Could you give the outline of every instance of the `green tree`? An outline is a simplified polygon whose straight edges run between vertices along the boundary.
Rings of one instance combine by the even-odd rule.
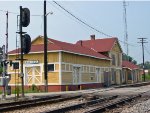
[[[123,55],[122,57],[123,61],[127,61],[131,62],[135,64],[137,64],[137,61],[133,59],[134,58],[128,55],[124,54]]]
[[[150,62],[149,61],[145,61],[145,69],[150,69]],[[144,63],[140,63],[139,65],[142,69],[143,64]]]
[[[1,66],[0,65],[0,73],[1,75],[3,70]]]
[[[137,61],[133,60],[132,62],[135,64],[137,64]]]

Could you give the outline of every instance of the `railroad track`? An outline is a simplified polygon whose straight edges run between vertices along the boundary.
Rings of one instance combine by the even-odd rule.
[[[43,113],[64,113],[68,112],[66,113],[72,112],[77,113],[81,112],[79,113],[99,113],[107,111],[117,107],[121,105],[126,104],[131,101],[137,98],[142,97],[140,96],[144,93],[140,94],[138,94],[133,96],[127,97],[119,97],[115,95],[116,96],[111,96],[99,99],[97,99],[85,102],[78,104],[72,105],[57,109],[45,111],[46,112],[40,112]]]
[[[105,104],[101,106],[99,106],[97,107],[84,112],[85,113],[101,113],[109,110],[110,109],[116,108],[117,107],[123,104],[131,101],[135,99],[136,98],[141,97],[141,95],[135,95],[137,96],[127,97],[129,98],[124,98],[120,99],[120,100]]]
[[[15,102],[7,103],[0,104],[0,112],[12,111],[20,109],[26,109],[28,107],[32,108],[33,106],[33,108],[37,106],[37,107],[43,105],[45,106],[47,103],[47,105],[49,104],[53,105],[55,103],[56,105],[56,107],[58,102],[62,102],[64,101],[76,99],[81,97],[83,97],[81,96],[85,94],[80,93],[76,96],[71,96],[71,95],[75,95],[74,94],[70,94],[70,95],[69,97],[69,94],[67,98],[66,94],[53,96],[52,98],[52,96],[50,97],[51,96],[46,97],[46,96],[39,98],[31,100]],[[90,100],[86,100],[86,102],[80,101],[79,99],[79,103],[81,104],[72,105],[72,103],[70,103],[68,107],[62,108],[57,109],[58,107],[55,108],[58,110],[51,110],[43,112],[45,113],[56,113],[60,112],[61,113],[63,110],[63,112],[78,111],[78,109],[84,109],[83,111],[88,113],[89,112],[89,113],[93,111],[94,113],[94,109],[90,111],[85,111],[90,108],[95,108],[95,106],[97,106],[102,105],[98,108],[101,108],[102,110],[102,106],[104,107],[102,111],[108,109],[110,109],[108,108],[110,107],[106,108],[107,106],[104,106],[105,105],[101,103],[109,103],[109,105],[108,106],[114,106],[114,107],[118,105],[116,102],[116,105],[111,105],[112,102],[107,101],[105,100],[112,100],[113,102],[113,98],[114,100],[118,97],[112,96],[112,97],[110,96],[109,98],[105,97],[106,98],[98,98],[100,97]],[[96,94],[102,91],[97,91],[93,90],[90,92],[86,94],[89,94],[94,95],[94,93]],[[114,90],[112,89],[107,89],[108,91],[110,90]],[[125,101],[126,103],[126,100],[121,99],[123,100],[123,102]],[[65,103],[63,107],[67,105]],[[99,109],[97,108],[96,108],[97,110]],[[42,111],[43,110],[39,111],[42,112]],[[144,91],[143,93],[145,93]],[[94,107],[91,107],[92,106]],[[36,111],[36,108],[35,109]]]
[[[115,96],[111,96],[97,99],[85,102],[83,102],[79,104],[72,105],[57,109],[53,110],[51,110],[43,112],[41,113],[63,113],[71,111],[82,108],[86,108],[84,107],[93,105],[98,104],[100,104],[98,103],[108,100],[114,99],[118,97],[116,94]]]
[[[52,96],[36,99],[24,101],[15,102],[7,103],[0,104],[0,112],[4,112],[13,110],[24,109],[28,107],[28,108],[31,107],[37,106],[41,105],[46,104],[56,103],[69,100],[80,98],[82,95],[70,96],[63,96],[57,95],[59,96]]]
[[[128,87],[138,87],[143,86],[150,85],[150,82],[143,82],[139,83],[128,84],[117,86],[113,87],[115,88],[119,88]]]

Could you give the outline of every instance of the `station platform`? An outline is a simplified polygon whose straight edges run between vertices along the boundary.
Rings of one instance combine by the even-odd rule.
[[[70,91],[54,92],[49,92],[33,93],[26,93],[25,92],[24,97],[22,97],[22,96],[21,92],[18,97],[16,94],[6,95],[6,98],[5,99],[2,97],[2,93],[0,96],[0,100],[14,100],[17,98],[26,98],[27,100],[27,98],[30,99],[34,98],[38,98],[46,96],[53,96],[58,95],[73,94],[82,94],[91,93],[91,94],[95,92],[103,92],[117,88],[130,87],[137,87],[145,85],[150,85],[150,82],[143,82],[139,83],[129,84],[118,85],[114,85],[110,87],[106,88],[89,89],[84,90]]]

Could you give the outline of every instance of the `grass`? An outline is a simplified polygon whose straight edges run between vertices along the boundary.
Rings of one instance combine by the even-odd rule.
[[[150,75],[148,74],[146,74],[145,77],[145,81],[150,81]],[[144,80],[144,76],[142,76],[143,81]]]
[[[0,94],[2,94],[2,91],[0,91]]]
[[[32,85],[32,87],[27,90],[24,90],[24,93],[38,93],[42,91],[39,91],[37,87],[35,86],[37,85]],[[11,90],[11,94],[19,94],[23,91],[21,91],[21,87],[19,86],[20,87],[16,87],[16,91],[15,89]],[[2,90],[0,90],[0,94],[2,94]]]

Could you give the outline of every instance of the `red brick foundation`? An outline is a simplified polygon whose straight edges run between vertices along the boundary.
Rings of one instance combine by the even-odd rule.
[[[78,90],[91,89],[99,88],[103,87],[103,84],[101,83],[91,83],[93,84],[88,84],[74,85],[49,85],[48,88],[48,92],[53,92],[68,91],[74,91]],[[41,86],[35,86],[33,89],[33,86],[25,86],[24,89],[27,90],[35,90],[35,88],[40,92],[44,92],[45,88],[45,86],[43,85],[39,85]],[[11,86],[11,90],[15,90],[15,86]],[[2,90],[2,88],[0,85],[0,90]],[[19,86],[20,88],[22,87],[20,86]]]

